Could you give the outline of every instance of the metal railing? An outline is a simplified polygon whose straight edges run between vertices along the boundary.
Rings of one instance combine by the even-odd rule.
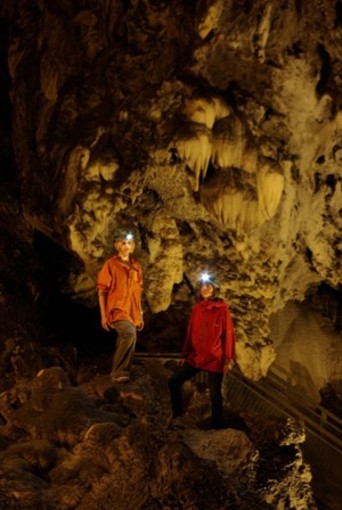
[[[332,510],[340,510],[342,506],[342,420],[332,412],[317,403],[291,384],[289,374],[280,367],[272,367],[265,378],[256,382],[247,378],[235,367],[227,376],[224,388],[224,396],[235,411],[248,410],[268,416],[273,415],[293,418],[305,428],[306,439],[302,446],[304,457],[310,464],[313,475],[313,487],[315,495],[321,504],[321,508]],[[183,358],[182,353],[135,353],[134,357],[136,360],[153,359],[163,362],[172,360],[177,361]],[[200,382],[206,382],[206,372],[201,372],[196,379]]]
[[[342,421],[336,416],[290,385],[286,380],[281,378],[277,370],[272,369],[264,379],[257,382],[251,381],[235,370],[229,375],[225,389],[225,397],[235,409],[249,410],[266,415],[292,417],[304,427],[306,435],[305,443],[301,444],[304,458],[310,464],[313,477],[313,488],[314,494],[321,508],[332,510],[340,510],[342,506]]]

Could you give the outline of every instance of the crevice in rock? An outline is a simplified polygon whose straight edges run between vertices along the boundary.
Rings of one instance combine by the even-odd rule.
[[[337,0],[335,6],[336,4],[336,17],[335,26],[336,28],[341,26],[342,24],[342,4],[341,0]]]
[[[74,301],[69,293],[68,279],[73,271],[78,272],[81,263],[76,257],[62,247],[40,232],[36,231],[34,238],[34,249],[39,262],[38,277],[41,287],[41,293],[39,299],[39,305],[41,310],[44,327],[51,342],[60,343],[58,342],[69,343],[76,347],[80,356],[88,354],[94,354],[111,349],[110,342],[102,338],[98,310],[87,307],[81,303]]]
[[[331,92],[331,68],[330,57],[329,53],[323,45],[319,44],[317,48],[318,53],[320,57],[321,61],[320,78],[316,86],[316,91],[319,96],[322,96],[323,94]]]
[[[309,289],[306,296],[306,301],[309,306],[318,311],[325,317],[329,318],[337,331],[342,331],[342,289],[338,288],[333,288],[325,283],[323,283],[318,286]]]

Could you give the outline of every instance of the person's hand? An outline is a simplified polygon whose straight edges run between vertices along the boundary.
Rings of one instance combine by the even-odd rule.
[[[180,359],[177,361],[177,365],[180,367],[182,367],[186,361],[188,354],[189,353],[181,353],[181,359]]]
[[[104,330],[109,331],[110,331],[111,327],[110,328],[110,323],[108,322],[107,317],[101,317],[101,325]]]
[[[144,321],[142,320],[140,324],[139,325],[138,327],[137,325],[137,331],[141,331],[144,327]]]
[[[230,359],[227,359],[224,364],[223,372],[226,374],[233,368],[235,364],[234,360]]]

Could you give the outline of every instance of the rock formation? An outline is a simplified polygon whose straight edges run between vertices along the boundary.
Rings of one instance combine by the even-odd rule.
[[[237,352],[238,367],[246,377],[257,380],[265,376],[274,362],[288,370],[290,378],[318,401],[323,388],[342,394],[341,291],[342,209],[341,0],[284,1],[244,0],[157,1],[153,0],[55,0],[3,0],[0,9],[1,45],[0,49],[2,113],[0,122],[1,180],[1,348],[0,355],[1,391],[17,391],[23,376],[37,384],[39,370],[58,365],[76,385],[80,361],[110,350],[106,342],[100,343],[95,279],[102,260],[111,254],[113,228],[130,225],[137,237],[137,254],[145,273],[145,330],[139,337],[142,350],[179,350],[199,273],[205,269],[219,277],[222,294],[230,303],[238,339]],[[20,439],[36,442],[27,448],[38,461],[19,460],[12,434],[4,440],[17,468],[28,475],[22,490],[34,485],[32,466],[46,476],[52,470],[58,480],[63,455],[50,441],[60,441],[59,431],[38,434],[34,421],[18,427]],[[63,390],[77,396],[90,411],[70,433],[75,447],[86,452],[84,478],[77,460],[65,457],[68,468],[84,485],[75,484],[74,501],[62,503],[70,509],[83,499],[89,478],[102,479],[108,464],[88,465],[90,446],[82,436],[92,426],[107,434],[119,434],[117,426],[93,425],[89,422],[106,423],[102,409],[97,411],[75,387]],[[14,414],[8,414],[3,427],[17,419]],[[38,488],[31,501],[41,501]],[[186,453],[189,471],[194,460]],[[150,498],[148,509],[159,508]]]
[[[288,500],[291,508],[312,509],[316,508],[311,495],[309,467],[304,463],[298,446],[304,439],[302,430],[293,424],[261,420],[252,416],[246,416],[245,432],[232,428],[215,431],[195,428],[176,431],[168,429],[168,402],[165,398],[166,378],[171,371],[155,366],[151,363],[144,367],[135,367],[134,380],[126,385],[112,386],[107,375],[98,372],[93,378],[80,373],[77,387],[71,384],[66,373],[59,366],[42,370],[30,381],[22,379],[8,391],[2,393],[0,401],[1,424],[0,429],[1,450],[0,455],[0,508],[57,509],[127,510],[168,508],[201,509],[215,509],[285,508]],[[275,436],[268,433],[276,427],[280,432]],[[272,479],[276,471],[276,480]]]
[[[266,374],[276,355],[269,328],[269,315],[283,309],[289,300],[301,300],[322,283],[337,289],[340,283],[341,225],[341,65],[339,57],[341,12],[340,2],[289,2],[285,3],[208,0],[194,4],[177,0],[170,2],[109,2],[101,0],[93,2],[35,2],[3,3],[3,18],[7,34],[6,45],[13,148],[22,213],[27,230],[45,234],[80,263],[67,269],[66,293],[76,300],[94,304],[94,280],[102,258],[109,254],[113,227],[123,224],[132,225],[140,235],[142,259],[146,275],[146,308],[152,315],[169,309],[186,278],[193,283],[203,265],[221,277],[223,294],[231,301],[238,332],[240,367],[248,376],[256,379]]]

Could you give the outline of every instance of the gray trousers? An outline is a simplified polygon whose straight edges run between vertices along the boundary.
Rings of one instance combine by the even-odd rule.
[[[117,333],[116,346],[113,358],[112,370],[111,374],[117,376],[129,376],[137,338],[136,327],[131,322],[122,320],[114,322],[111,326]]]

